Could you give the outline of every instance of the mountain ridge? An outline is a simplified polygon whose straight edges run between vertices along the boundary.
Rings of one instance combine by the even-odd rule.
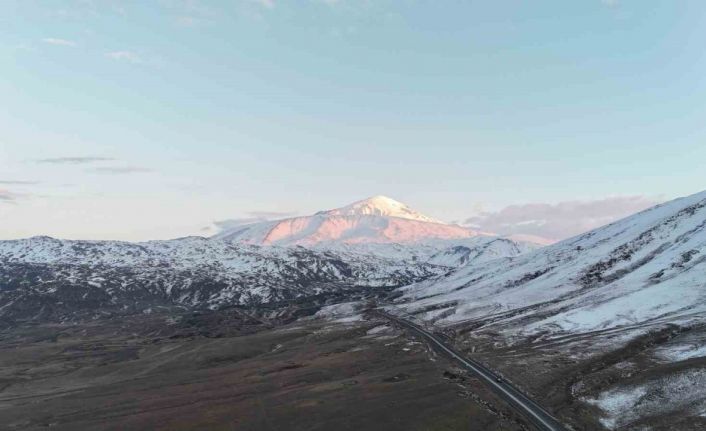
[[[407,311],[420,312],[426,309],[445,310],[442,317],[435,311],[426,316],[441,325],[464,321],[488,321],[490,326],[501,328],[509,334],[527,336],[538,333],[553,334],[581,332],[646,322],[661,318],[673,321],[689,320],[692,313],[706,310],[706,200],[706,191],[657,205],[607,225],[526,254],[466,266],[444,276],[403,288]]]
[[[462,239],[480,236],[496,236],[491,233],[478,231],[452,224],[448,224],[422,214],[399,201],[384,196],[378,195],[338,208],[322,211],[309,215],[241,225],[216,234],[213,238],[252,244],[269,245],[301,245],[310,246],[326,243],[336,244],[375,243],[417,243],[432,239]]]
[[[64,320],[115,313],[137,313],[156,307],[217,308],[235,305],[249,307],[303,299],[349,296],[355,297],[370,289],[383,291],[448,272],[455,266],[525,252],[527,247],[508,240],[486,237],[471,238],[462,245],[443,242],[414,246],[397,244],[343,245],[339,247],[317,247],[258,245],[200,237],[186,237],[172,240],[143,242],[67,240],[38,236],[25,239],[0,241],[0,320]]]

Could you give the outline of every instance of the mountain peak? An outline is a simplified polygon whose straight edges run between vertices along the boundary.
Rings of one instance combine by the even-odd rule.
[[[376,195],[340,208],[322,212],[322,214],[337,216],[355,216],[372,215],[394,217],[426,222],[443,224],[443,222],[424,215],[412,209],[405,204],[383,195]]]
[[[214,237],[223,240],[265,245],[302,245],[306,246],[326,244],[388,243],[409,244],[432,241],[465,239],[480,235],[487,236],[491,234],[477,232],[461,226],[446,223],[421,214],[402,203],[386,196],[378,195],[339,208],[318,212],[311,216],[303,216],[238,226],[219,233]]]

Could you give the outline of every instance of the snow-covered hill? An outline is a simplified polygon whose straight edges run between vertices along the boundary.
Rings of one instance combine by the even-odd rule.
[[[492,234],[478,232],[456,225],[446,224],[413,210],[404,204],[383,196],[375,196],[344,207],[327,211],[322,211],[310,216],[289,218],[281,220],[261,222],[236,227],[217,234],[214,238],[244,243],[264,245],[301,245],[308,246],[329,244],[384,243],[410,244],[439,239],[462,239],[475,237],[481,235],[492,236]]]
[[[76,310],[142,310],[156,305],[217,308],[228,305],[248,305],[267,304],[330,293],[341,296],[356,289],[376,287],[398,287],[446,273],[455,267],[518,254],[533,249],[533,245],[476,233],[457,226],[442,224],[388,198],[374,197],[348,206],[307,217],[255,224],[211,238],[191,237],[173,240],[138,243],[111,241],[71,241],[42,237],[0,242],[0,317],[71,314]]]
[[[475,322],[483,328],[518,337],[585,332],[602,329],[661,322],[682,323],[706,318],[706,191],[654,207],[601,228],[527,254],[484,262],[473,262],[448,275],[420,282],[404,288],[403,307],[441,325]]]
[[[0,242],[0,317],[26,317],[30,315],[71,313],[75,310],[111,310],[125,308],[139,310],[155,305],[176,305],[206,307],[218,307],[226,305],[249,305],[288,300],[329,292],[338,293],[362,287],[399,286],[446,272],[449,268],[422,262],[414,262],[342,251],[319,251],[296,247],[266,247],[234,243],[197,237],[139,243],[108,241],[71,241],[42,237]]]
[[[547,404],[560,399],[578,409],[585,407],[587,416],[595,417],[606,429],[703,429],[706,400],[703,371],[706,358],[706,191],[654,207],[608,225],[553,245],[514,257],[472,262],[447,274],[400,288],[402,294],[390,311],[407,313],[450,334],[458,346],[539,394],[546,394]]]
[[[391,243],[323,243],[311,246],[312,249],[326,251],[343,252],[369,255],[414,262],[422,262],[454,268],[473,263],[479,263],[503,257],[513,257],[537,249],[539,245],[531,243],[514,241],[509,239],[492,236],[476,236],[476,237],[456,239],[428,239],[424,241],[409,244]]]

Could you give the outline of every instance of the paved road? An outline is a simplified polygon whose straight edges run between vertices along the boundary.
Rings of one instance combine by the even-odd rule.
[[[380,310],[375,310],[378,314],[407,328],[422,336],[439,351],[459,363],[465,368],[473,372],[497,394],[528,419],[540,430],[555,431],[566,431],[566,429],[544,409],[506,381],[481,364],[471,359],[465,357],[436,335],[409,321]]]

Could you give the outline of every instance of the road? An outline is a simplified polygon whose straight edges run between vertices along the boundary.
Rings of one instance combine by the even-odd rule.
[[[424,338],[437,350],[457,362],[477,376],[498,395],[529,420],[540,430],[555,431],[566,431],[565,427],[540,406],[519,390],[481,364],[471,359],[465,357],[450,346],[438,336],[409,321],[380,310],[375,310],[378,314],[411,330]]]

